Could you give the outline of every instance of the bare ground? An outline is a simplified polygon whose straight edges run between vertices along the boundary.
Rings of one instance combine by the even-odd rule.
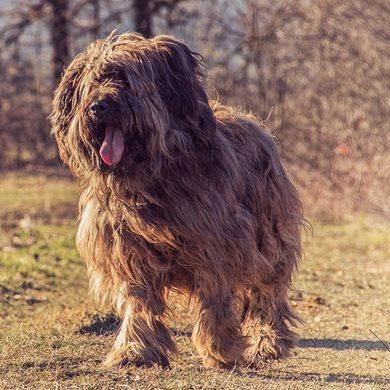
[[[16,173],[0,175],[0,388],[9,389],[185,389],[313,389],[322,388],[381,389],[390,388],[390,313],[388,303],[390,295],[390,224],[368,216],[355,216],[341,222],[325,223],[318,220],[312,221],[314,234],[304,238],[305,257],[300,274],[295,281],[295,291],[292,297],[294,305],[306,322],[299,331],[301,338],[300,345],[292,358],[258,371],[238,369],[229,372],[203,368],[190,340],[191,329],[184,299],[175,295],[170,300],[176,316],[170,322],[177,340],[180,353],[169,369],[151,368],[135,368],[108,370],[100,365],[112,343],[119,320],[106,308],[97,306],[87,295],[87,280],[84,266],[77,255],[74,244],[77,185],[65,175],[46,173]]]

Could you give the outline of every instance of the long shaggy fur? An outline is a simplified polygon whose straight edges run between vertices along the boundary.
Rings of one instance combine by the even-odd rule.
[[[146,39],[136,34],[124,34],[97,41],[76,57],[66,71],[55,94],[52,116],[52,131],[57,140],[61,157],[81,183],[80,216],[77,244],[81,256],[87,263],[93,292],[112,301],[123,321],[112,351],[106,361],[110,364],[159,364],[166,367],[176,350],[170,330],[163,323],[167,311],[166,292],[173,289],[190,294],[196,306],[196,321],[193,334],[194,343],[206,366],[227,367],[237,364],[261,365],[267,360],[287,357],[297,338],[289,326],[296,325],[298,318],[291,308],[288,298],[292,275],[301,257],[300,231],[303,219],[300,199],[281,163],[272,137],[261,123],[253,117],[209,100],[202,84],[202,63],[200,55],[190,51],[184,44],[168,36]],[[98,153],[103,137],[90,118],[89,106],[97,99],[105,99],[110,103],[109,122],[122,132],[124,139],[124,151],[120,162],[114,166],[105,165]]]

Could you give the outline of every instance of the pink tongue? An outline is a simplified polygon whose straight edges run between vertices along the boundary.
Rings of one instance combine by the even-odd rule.
[[[108,165],[116,165],[120,160],[122,156],[124,149],[124,142],[123,135],[121,131],[108,125],[107,125],[105,133],[105,137],[100,150],[100,155],[104,162]]]

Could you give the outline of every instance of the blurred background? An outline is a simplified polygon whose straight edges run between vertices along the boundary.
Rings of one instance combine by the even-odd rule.
[[[352,211],[367,211],[389,217],[389,206],[390,138],[390,100],[389,91],[390,69],[390,3],[385,0],[148,0],[0,0],[0,143],[2,152],[0,169],[4,170],[59,165],[55,145],[51,137],[48,118],[53,91],[66,65],[93,40],[105,36],[115,29],[119,32],[138,31],[148,37],[161,33],[175,35],[204,56],[209,72],[208,91],[210,96],[251,111],[265,120],[270,130],[276,135],[283,157],[303,194],[309,213],[324,218],[333,218]]]

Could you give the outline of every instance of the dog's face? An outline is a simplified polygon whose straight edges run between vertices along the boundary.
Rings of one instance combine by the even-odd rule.
[[[182,43],[170,37],[162,36],[148,40],[137,34],[123,34],[93,43],[81,54],[76,57],[66,71],[55,94],[52,115],[52,131],[56,138],[62,159],[68,164],[76,176],[84,176],[91,172],[104,173],[127,171],[127,173],[138,164],[148,164],[152,170],[157,169],[163,158],[174,158],[177,153],[190,153],[197,143],[208,143],[215,129],[214,118],[201,82],[200,56],[192,52]]]

